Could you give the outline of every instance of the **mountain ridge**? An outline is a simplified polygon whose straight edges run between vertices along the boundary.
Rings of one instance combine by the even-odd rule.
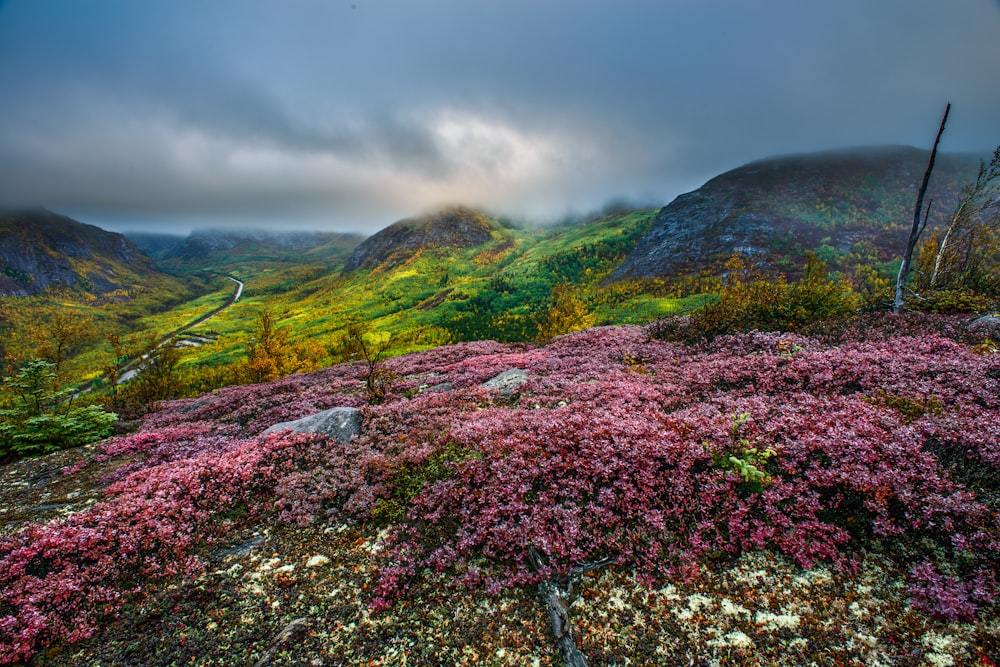
[[[716,176],[697,189],[679,196],[660,210],[649,231],[638,242],[629,257],[613,272],[612,279],[664,277],[679,273],[692,274],[700,270],[719,271],[726,259],[737,251],[775,269],[798,265],[805,250],[828,246],[831,268],[839,270],[838,255],[850,254],[858,244],[864,244],[870,260],[885,262],[898,253],[904,242],[919,181],[927,164],[928,151],[904,146],[877,146],[871,147],[777,156],[751,162]],[[928,228],[938,227],[953,208],[962,187],[975,177],[976,163],[967,157],[942,154],[938,159],[928,195],[935,200]]]
[[[401,264],[423,250],[442,247],[469,248],[481,245],[492,239],[501,229],[500,225],[479,211],[463,206],[452,206],[432,214],[401,220],[381,230],[368,238],[357,247],[348,259],[343,270],[344,275],[362,268],[374,268],[387,264]]]
[[[189,263],[193,260],[199,260],[211,255],[222,255],[226,253],[250,255],[275,259],[322,253],[326,250],[335,251],[351,251],[365,238],[356,234],[300,230],[283,232],[258,229],[196,229],[186,236],[174,236],[159,234],[127,233],[126,236],[132,240],[156,261],[168,265],[176,263]]]
[[[152,261],[133,243],[121,234],[104,230],[43,209],[0,210],[0,296],[31,296],[52,288],[76,288],[96,296],[104,296],[127,289],[148,274],[156,271]]]

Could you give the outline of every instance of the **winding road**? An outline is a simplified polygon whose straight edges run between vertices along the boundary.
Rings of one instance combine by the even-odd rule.
[[[246,283],[230,275],[225,277],[237,284],[232,296],[221,306],[212,310],[183,326],[162,337],[153,348],[154,350],[166,344],[175,337],[201,324],[222,312],[236,303],[242,295]],[[119,378],[116,384],[121,384],[135,377],[140,371],[142,362],[147,359],[152,350],[130,361],[119,368]]]

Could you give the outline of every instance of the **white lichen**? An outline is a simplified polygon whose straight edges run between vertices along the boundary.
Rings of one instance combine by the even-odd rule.
[[[922,637],[922,644],[929,650],[924,656],[926,661],[935,667],[950,667],[956,664],[954,654],[964,652],[966,642],[952,635],[945,635],[930,631]]]
[[[747,635],[741,631],[737,630],[728,633],[720,639],[713,639],[708,642],[709,645],[718,647],[747,648],[753,646],[753,640]]]
[[[727,616],[736,617],[750,617],[751,611],[742,606],[734,603],[725,597],[720,600],[720,607],[723,614]]]
[[[784,629],[797,629],[800,623],[800,617],[795,614],[775,614],[768,612],[758,611],[755,616],[755,624],[769,630]]]
[[[309,568],[321,567],[327,565],[331,562],[330,558],[326,556],[321,554],[317,554],[309,558],[309,559],[306,563],[306,567]]]

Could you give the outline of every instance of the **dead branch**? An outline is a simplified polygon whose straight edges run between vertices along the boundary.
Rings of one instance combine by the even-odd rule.
[[[539,583],[538,598],[546,607],[553,635],[562,655],[565,667],[587,667],[587,662],[583,653],[578,649],[573,635],[570,617],[570,609],[576,598],[573,594],[573,585],[581,583],[584,575],[614,562],[613,558],[608,557],[595,561],[574,566],[567,574],[554,576]],[[528,548],[529,564],[537,571],[543,571],[546,566],[545,559],[533,545]]]
[[[951,104],[948,103],[941,121],[918,194],[914,210],[913,221],[897,278],[896,290],[893,305],[893,312],[898,313],[902,311],[904,300],[905,283],[909,274],[912,256],[921,232],[921,217],[923,206],[923,202],[935,162],[938,146],[950,112]]]

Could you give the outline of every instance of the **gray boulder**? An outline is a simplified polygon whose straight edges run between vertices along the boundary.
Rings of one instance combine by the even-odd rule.
[[[428,385],[421,385],[418,389],[418,394],[421,394],[429,392],[437,392],[452,391],[455,387],[449,382],[443,382],[432,386]]]
[[[970,333],[977,337],[985,339],[1000,340],[1000,316],[994,315],[987,315],[978,318],[971,323],[969,327]]]
[[[515,368],[503,372],[487,381],[483,383],[483,387],[489,389],[497,390],[503,395],[508,397],[512,395],[517,388],[527,382],[528,376],[527,371]]]
[[[336,407],[325,411],[296,420],[275,424],[264,431],[263,435],[282,430],[288,429],[298,433],[315,433],[324,434],[335,438],[340,442],[347,442],[354,436],[360,434],[361,424],[361,416],[357,408],[347,407]]]

